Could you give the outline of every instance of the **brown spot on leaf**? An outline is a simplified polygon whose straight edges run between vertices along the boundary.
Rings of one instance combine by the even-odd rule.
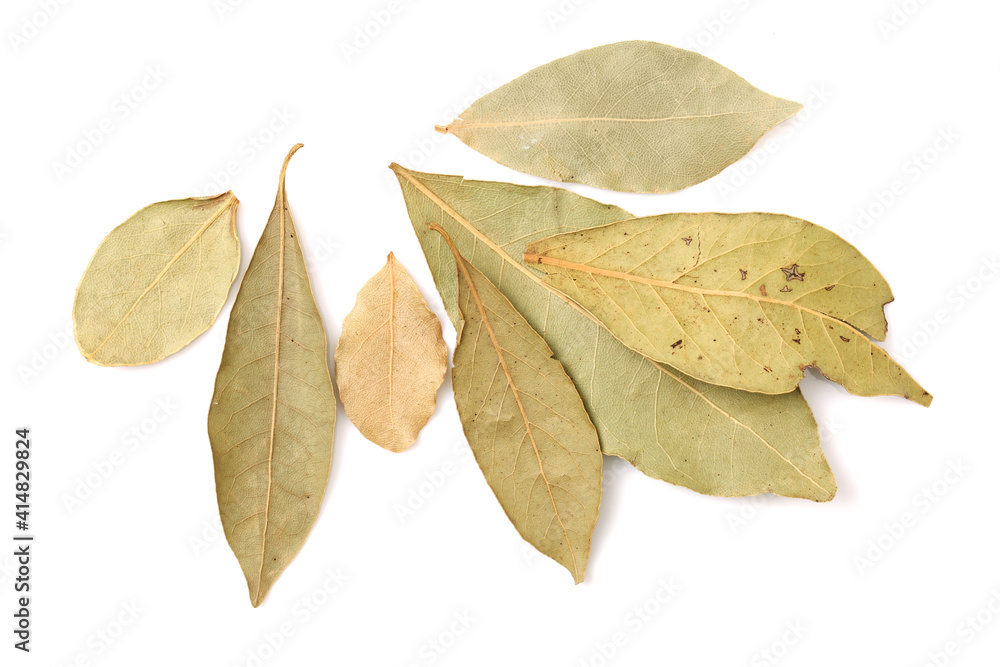
[[[765,285],[761,285],[759,289],[762,296],[765,297],[767,296],[766,286]]]
[[[842,336],[840,336],[840,339],[845,342],[850,342],[850,339],[846,337]]]
[[[797,338],[791,340],[797,344],[801,344],[801,340]]]
[[[739,270],[739,271],[741,275],[741,280],[746,280],[748,272],[746,270],[740,269]]]
[[[792,291],[790,287],[786,285],[780,290],[778,291],[785,293],[790,292]]]
[[[793,264],[790,268],[780,268],[785,275],[787,281],[795,280],[804,281],[805,273],[799,271],[797,264]]]
[[[693,241],[693,237],[685,237],[681,239],[685,242],[685,244],[689,246],[692,242]]]
[[[830,285],[826,287],[825,286],[825,291],[831,291],[833,288],[834,290],[835,285]]]
[[[682,345],[683,341],[682,339],[681,339],[672,344],[671,347],[672,349]]]

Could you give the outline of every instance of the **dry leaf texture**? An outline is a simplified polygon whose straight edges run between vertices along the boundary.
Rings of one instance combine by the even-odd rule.
[[[213,324],[225,303],[240,266],[240,247],[236,226],[237,199],[231,191],[214,197],[181,199],[156,203],[142,209],[112,231],[99,246],[84,274],[77,290],[73,311],[74,334],[80,351],[89,362],[104,366],[135,366],[159,361],[186,346]]]
[[[874,267],[852,246],[832,232],[801,219],[768,213],[730,214],[665,214],[628,220],[535,241],[527,246],[523,260],[547,273],[545,282],[582,306],[630,348],[704,381],[744,390],[773,394],[795,390],[807,367],[815,367],[854,394],[863,396],[898,395],[928,406],[932,397],[900,366],[849,321],[884,337],[885,325],[880,306],[892,296]]]
[[[390,252],[385,266],[362,287],[353,310],[345,318],[335,357],[337,383],[346,415],[367,439],[390,451],[402,452],[412,444],[435,410],[437,392],[444,379],[447,366],[447,351],[439,320],[429,309],[420,291],[407,271]]]
[[[630,192],[670,192],[704,181],[745,155],[766,132],[801,109],[801,104],[775,97],[758,89],[727,68],[697,53],[649,41],[626,41],[585,50],[540,66],[477,100],[459,118],[439,131],[452,133],[469,146],[505,166],[540,177]]]
[[[417,236],[449,315],[458,326],[456,273],[450,251],[439,235],[427,230],[427,222],[435,222],[448,231],[462,255],[500,289],[532,327],[541,334],[576,385],[599,434],[604,453],[623,457],[648,475],[710,495],[743,496],[766,492],[821,501],[832,499],[836,489],[834,476],[820,449],[818,427],[808,406],[799,391],[773,396],[743,392],[700,382],[662,364],[655,363],[622,345],[607,330],[545,286],[540,275],[520,261],[528,243],[551,235],[595,226],[633,217],[628,212],[554,187],[531,187],[417,172],[393,165]]]
[[[600,508],[603,460],[597,435],[576,388],[543,339],[484,275],[464,260],[440,226],[434,225],[453,250],[457,271],[458,303],[461,319],[453,364],[453,382],[457,407],[468,440],[479,465],[509,519],[527,541],[568,569],[578,584],[584,577],[592,534]]]
[[[288,155],[282,168],[276,202],[242,282],[230,318],[226,343],[209,414],[208,427],[213,452],[219,508],[225,534],[246,576],[252,604],[257,607],[304,543],[317,517],[329,476],[336,412],[336,405],[327,359],[327,338],[315,301],[284,188],[285,169],[298,144]]]

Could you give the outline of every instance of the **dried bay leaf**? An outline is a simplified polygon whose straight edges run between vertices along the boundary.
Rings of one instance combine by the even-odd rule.
[[[258,607],[279,575],[299,551],[317,517],[329,476],[337,405],[328,366],[326,333],[313,294],[285,192],[285,170],[298,145],[292,148],[282,166],[276,202],[239,289],[230,318],[225,347],[208,418],[208,428],[213,454],[219,510],[225,534],[246,576],[252,605]]]
[[[646,474],[706,494],[721,496],[747,496],[765,492],[820,501],[830,500],[836,492],[836,481],[820,448],[818,428],[809,407],[799,391],[774,396],[739,391],[700,382],[626,348],[595,321],[545,286],[540,276],[520,261],[528,243],[547,236],[631,218],[629,212],[557,188],[520,186],[507,183],[466,180],[462,177],[415,172],[393,164],[411,220],[450,318],[458,326],[457,278],[451,252],[438,234],[428,231],[426,222],[434,222],[445,228],[462,254],[498,288],[547,343],[574,382],[597,429],[604,453],[625,458]]]
[[[477,151],[510,168],[544,178],[630,192],[671,192],[705,181],[748,153],[765,133],[800,110],[803,105],[762,92],[730,70],[700,54],[655,42],[627,41],[585,50],[540,66],[480,98],[450,124],[437,130],[452,134]]]
[[[593,531],[600,507],[603,460],[596,431],[575,386],[547,344],[497,288],[485,276],[463,258],[443,228],[433,223],[430,228],[440,233],[453,254],[457,273],[458,338],[454,354],[452,379],[458,411],[473,454],[509,519],[525,540],[569,570],[577,584],[583,581]]]
[[[662,215],[628,220],[533,241],[526,248],[523,260],[546,273],[545,282],[587,310],[624,344],[646,356],[710,383],[756,392],[775,394],[795,390],[807,367],[815,367],[854,394],[863,396],[898,395],[928,406],[932,397],[902,368],[849,321],[885,337],[884,319],[876,312],[891,297],[873,266],[852,246],[835,234],[803,220],[774,214],[707,214]]]
[[[88,362],[103,366],[131,366],[155,363],[185,347],[213,324],[226,301],[240,264],[240,246],[236,226],[237,200],[232,191],[212,197],[192,198],[159,202],[142,209],[112,231],[101,243],[86,269],[77,289],[73,310],[74,335],[79,349]]]
[[[401,452],[410,446],[435,410],[437,392],[444,379],[447,366],[447,351],[439,320],[429,309],[417,285],[391,252],[385,266],[361,288],[355,306],[345,319],[335,356],[336,377],[342,403],[349,419],[367,439],[390,451]]]

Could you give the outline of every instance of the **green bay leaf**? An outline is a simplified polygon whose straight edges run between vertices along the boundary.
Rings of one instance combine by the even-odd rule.
[[[810,409],[799,391],[773,396],[739,391],[700,382],[662,364],[655,363],[622,345],[604,328],[544,285],[541,277],[520,260],[527,245],[537,239],[633,217],[626,211],[557,188],[468,180],[461,177],[415,172],[393,164],[410,218],[452,323],[459,325],[455,264],[441,236],[428,230],[427,222],[437,223],[449,233],[462,255],[500,289],[524,318],[543,337],[574,382],[597,429],[604,453],[625,458],[646,474],[708,495],[745,496],[766,492],[821,501],[831,500],[836,490],[835,478],[820,448],[818,429]]]
[[[705,181],[748,153],[765,133],[800,110],[803,105],[766,94],[724,66],[699,54],[652,41],[626,41],[585,50],[540,66],[480,98],[448,125],[437,130],[452,134],[477,151],[510,168],[544,178],[630,192],[671,192]]]
[[[855,327],[863,326],[884,338],[885,326],[880,307],[891,298],[887,285],[871,264],[852,246],[832,232],[801,219],[769,213],[729,214],[703,213],[662,215],[631,219],[533,241],[525,248],[524,261],[546,273],[545,282],[588,311],[625,345],[654,360],[665,363],[703,381],[749,391],[776,394],[795,390],[807,367],[815,367],[854,394],[863,396],[898,395],[928,406],[932,398],[899,364]]]
[[[318,514],[329,476],[337,406],[327,360],[327,337],[314,299],[304,257],[290,213],[284,182],[289,159],[301,144],[291,149],[282,167],[276,202],[244,277],[230,316],[226,342],[208,417],[208,429],[214,460],[218,503],[225,535],[245,574],[253,607],[257,607],[304,543]]]
[[[569,570],[577,584],[584,580],[592,534],[600,508],[603,460],[597,434],[575,386],[546,343],[494,284],[463,258],[443,228],[434,224],[453,253],[456,269],[459,322],[452,377],[457,407],[468,442],[486,479],[512,523],[525,540]]]
[[[112,231],[101,243],[86,269],[77,289],[73,310],[74,335],[79,349],[88,362],[103,366],[130,366],[154,363],[182,349],[212,325],[225,303],[240,266],[240,246],[236,226],[236,213],[239,202],[231,191],[214,197],[191,198],[158,202],[140,210]]]

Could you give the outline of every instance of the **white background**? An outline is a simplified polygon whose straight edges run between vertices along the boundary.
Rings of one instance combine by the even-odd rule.
[[[13,429],[28,424],[34,433],[34,652],[12,650],[11,548],[0,546],[2,664],[199,665],[280,665],[768,665],[923,664],[955,641],[948,665],[986,665],[1000,651],[1000,589],[997,484],[997,293],[991,262],[1000,246],[996,209],[998,6],[992,2],[729,0],[695,2],[403,0],[386,26],[348,58],[344,49],[389,0],[342,3],[251,0],[225,5],[211,0],[51,2],[49,19],[33,0],[6,0],[0,20],[3,104],[0,239],[3,374],[0,383],[0,538],[6,546],[13,531]],[[534,67],[584,48],[637,37],[698,49],[770,93],[807,103],[807,110],[769,135],[774,142],[709,181],[672,195],[632,196],[578,187],[577,191],[643,215],[674,211],[777,211],[802,217],[846,235],[884,272],[894,290],[887,347],[937,399],[929,410],[896,398],[857,398],[814,376],[803,381],[841,490],[830,504],[763,496],[753,500],[711,498],[646,477],[620,460],[607,458],[605,495],[585,584],[574,586],[565,570],[524,546],[469,457],[447,381],[435,415],[411,451],[395,456],[364,440],[341,413],[329,490],[312,536],[259,609],[252,609],[238,564],[218,532],[212,461],[204,424],[229,314],[180,354],[153,366],[115,370],[86,364],[66,335],[76,283],[101,238],[134,211],[154,201],[205,193],[233,161],[239,170],[229,183],[242,202],[239,222],[246,264],[272,206],[281,159],[294,142],[305,143],[288,172],[288,191],[333,347],[359,288],[393,250],[447,323],[388,163],[484,179],[536,183],[433,131],[480,95]],[[107,118],[112,129],[69,173],[57,166]],[[117,449],[125,460],[94,488],[79,487]],[[396,511],[421,490],[429,498],[403,522]],[[151,421],[158,399],[176,406],[162,424]],[[901,193],[880,210],[879,195],[898,179]],[[148,431],[134,451],[122,439],[132,428]],[[337,570],[347,581],[330,596],[322,588]],[[656,599],[669,580],[681,588],[668,603]],[[275,651],[266,644],[283,626],[292,632]],[[616,634],[625,641],[608,659],[600,651]],[[438,489],[419,485],[452,469]],[[875,212],[864,230],[858,223],[859,208]],[[978,632],[965,619],[984,609]],[[320,600],[307,615],[302,598]],[[91,494],[69,509],[67,497]],[[909,512],[912,526],[893,529]],[[122,605],[140,608],[132,621]]]

